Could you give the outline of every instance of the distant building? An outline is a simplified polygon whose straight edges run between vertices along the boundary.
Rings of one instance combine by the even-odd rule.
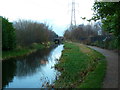
[[[98,35],[102,35],[102,30],[100,30],[102,29],[98,30]]]
[[[54,40],[55,44],[59,44],[63,42],[64,38],[64,37],[59,36],[58,38],[54,38]]]

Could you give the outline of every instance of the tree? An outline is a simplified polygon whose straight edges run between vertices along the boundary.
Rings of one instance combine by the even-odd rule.
[[[84,42],[85,41],[90,37],[92,36],[96,36],[97,35],[97,31],[95,31],[95,27],[94,29],[91,25],[80,25],[78,26],[74,29],[70,30],[66,30],[64,33],[64,37],[68,40],[72,40]]]
[[[12,50],[16,48],[16,39],[15,30],[12,25],[13,24],[9,22],[8,19],[2,17],[2,50]]]
[[[50,27],[47,25],[43,23],[40,23],[29,20],[19,20],[15,22],[14,21],[14,26],[16,30],[17,43],[20,45],[27,46],[32,44],[33,43],[39,43],[51,41],[56,37],[56,33],[52,31]]]
[[[120,3],[116,2],[95,2],[93,8],[93,9],[95,13],[93,17],[92,18],[93,20],[97,20],[101,19],[102,23],[103,23],[102,26],[103,30],[104,30],[112,34],[116,37],[116,41],[118,42],[116,42],[119,47],[120,45],[120,30],[119,32],[120,26]]]

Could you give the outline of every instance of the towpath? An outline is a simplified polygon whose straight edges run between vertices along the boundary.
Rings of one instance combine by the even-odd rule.
[[[107,63],[107,69],[105,77],[103,83],[103,88],[118,88],[118,53],[114,52],[110,50],[103,49],[93,46],[87,46],[101,53],[106,57]]]

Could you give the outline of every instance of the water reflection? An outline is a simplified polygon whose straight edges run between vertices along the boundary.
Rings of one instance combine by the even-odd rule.
[[[9,82],[12,82],[13,77],[15,76],[15,71],[16,71],[16,62],[13,60],[13,62],[10,61],[7,61],[7,63],[4,63],[2,62],[2,68],[3,70],[2,70],[2,84],[4,88],[5,85],[8,85]],[[4,68],[4,69],[3,68]]]
[[[61,55],[61,51],[63,50],[63,45],[58,45],[60,46],[55,46],[48,49],[40,50],[27,56],[21,57],[15,59],[11,59],[9,60],[3,61],[3,71],[2,69],[3,73],[3,87],[8,88],[39,88],[44,87],[48,84],[53,84],[53,83],[56,79],[56,75],[57,77],[60,73],[56,70],[53,68],[51,68],[55,65],[53,64],[56,64],[58,59],[59,59]]]

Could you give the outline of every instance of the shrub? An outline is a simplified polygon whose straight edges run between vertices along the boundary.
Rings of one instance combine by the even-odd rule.
[[[12,25],[12,23],[8,21],[8,19],[1,17],[2,19],[2,50],[14,50],[12,49],[16,48],[16,41],[15,30]]]

